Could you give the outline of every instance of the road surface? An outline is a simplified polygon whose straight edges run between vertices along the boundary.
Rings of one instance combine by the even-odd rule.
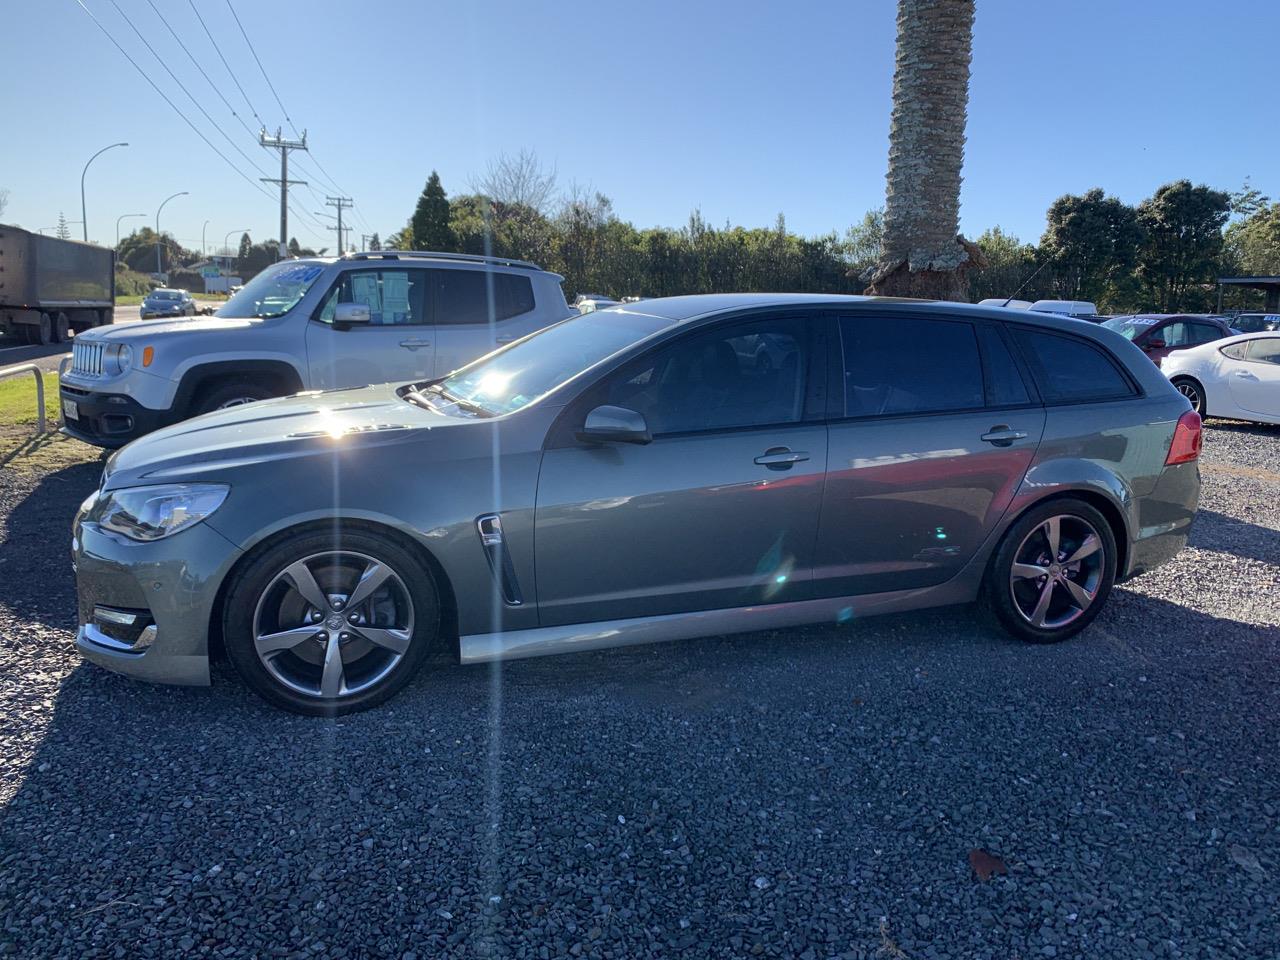
[[[19,363],[34,362],[43,370],[56,372],[61,358],[69,353],[69,344],[30,345],[16,337],[0,336],[0,368]],[[114,325],[138,322],[140,318],[140,307],[136,305],[123,305],[115,307],[114,316]]]

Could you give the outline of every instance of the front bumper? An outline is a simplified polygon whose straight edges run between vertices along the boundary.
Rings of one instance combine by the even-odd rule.
[[[76,517],[72,547],[76,575],[80,624],[76,638],[77,649],[85,659],[116,672],[155,682],[192,685],[209,685],[209,629],[219,586],[242,551],[203,522],[168,538],[148,543],[134,543]],[[121,641],[99,617],[103,607],[143,612],[147,625],[136,642]]]
[[[149,409],[131,397],[123,394],[99,393],[64,384],[59,387],[63,410],[63,433],[88,443],[108,448],[118,448],[139,437],[170,423],[169,411]],[[75,402],[78,415],[74,418],[66,415],[66,401]]]

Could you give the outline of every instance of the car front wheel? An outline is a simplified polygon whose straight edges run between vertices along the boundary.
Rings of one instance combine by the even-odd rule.
[[[358,531],[324,532],[292,535],[255,558],[238,574],[227,595],[224,620],[224,641],[228,656],[248,685],[269,702],[299,714],[334,716],[373,707],[399,691],[419,668],[440,635],[439,598],[432,579],[414,557],[396,543]]]
[[[1109,594],[1116,575],[1117,548],[1111,527],[1101,513],[1089,504],[1073,498],[1056,499],[1027,511],[1007,532],[993,558],[985,583],[985,601],[1007,631],[1028,642],[1047,643],[1061,641],[1083,630],[1098,615]]]

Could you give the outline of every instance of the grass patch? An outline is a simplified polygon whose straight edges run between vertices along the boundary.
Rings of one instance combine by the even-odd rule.
[[[0,424],[0,471],[28,474],[53,472],[75,465],[104,459],[109,452],[88,444],[54,431],[38,436],[31,430]]]
[[[0,380],[0,427],[33,424],[37,421],[36,386],[33,376],[26,374]],[[56,427],[60,413],[58,378],[56,374],[44,373],[46,415],[48,427]]]
[[[117,306],[139,306],[145,298],[144,295],[116,295],[115,302]],[[226,294],[204,293],[191,292],[193,299],[197,301],[218,302],[224,302],[229,298]]]

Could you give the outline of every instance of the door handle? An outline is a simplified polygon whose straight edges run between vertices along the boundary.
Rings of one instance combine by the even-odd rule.
[[[419,348],[431,346],[431,342],[426,340],[418,339],[407,339],[399,342],[400,346],[411,350],[415,350]]]
[[[810,460],[809,453],[802,451],[793,451],[785,447],[778,447],[767,450],[764,454],[754,457],[754,464],[762,465],[775,470],[782,470],[789,469],[793,464]]]
[[[996,446],[1010,446],[1013,442],[1028,437],[1025,432],[1012,430],[1006,425],[997,425],[979,438]]]
[[[1235,375],[1240,378],[1250,380],[1258,380],[1257,376],[1248,371],[1242,370],[1236,370]]]

